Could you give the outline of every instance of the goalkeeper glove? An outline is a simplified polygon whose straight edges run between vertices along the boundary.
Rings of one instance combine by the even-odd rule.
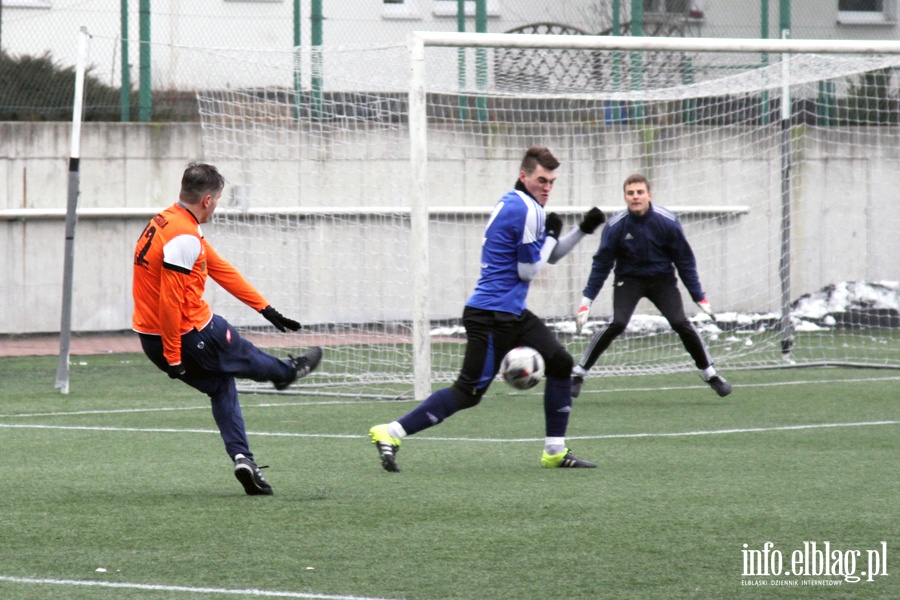
[[[715,318],[713,311],[709,302],[706,298],[705,298],[697,302],[697,304],[702,311],[711,317]]]
[[[270,305],[260,311],[262,316],[272,323],[274,326],[282,332],[284,332],[288,329],[292,331],[296,331],[300,329],[300,325],[297,321],[287,318],[282,315]]]
[[[546,217],[545,226],[546,236],[558,239],[562,228],[562,219],[557,213],[551,212]]]
[[[582,231],[587,234],[591,234],[602,224],[606,221],[606,217],[602,210],[596,207],[592,207],[585,215],[579,226]]]
[[[174,365],[168,365],[167,372],[168,376],[173,379],[183,379],[186,374],[186,369],[182,362]]]
[[[588,318],[592,301],[586,297],[583,297],[581,304],[578,308],[575,319],[575,333],[580,334]]]

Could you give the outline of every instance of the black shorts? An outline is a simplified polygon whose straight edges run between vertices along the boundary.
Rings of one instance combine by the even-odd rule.
[[[463,320],[467,336],[467,344],[462,369],[454,386],[468,395],[481,395],[490,385],[499,370],[501,361],[507,352],[516,346],[530,346],[539,352],[548,364],[554,356],[565,349],[541,319],[528,310],[519,315],[503,312],[486,310],[465,306]]]

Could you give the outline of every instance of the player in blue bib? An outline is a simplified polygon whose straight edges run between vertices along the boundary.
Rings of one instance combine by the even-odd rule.
[[[546,435],[541,467],[554,468],[594,468],[595,464],[578,458],[566,447],[565,436],[572,404],[571,377],[574,360],[543,321],[526,308],[526,299],[530,283],[547,263],[554,263],[570,252],[581,239],[595,231],[605,220],[605,215],[596,207],[589,210],[579,225],[560,237],[563,220],[555,213],[545,214],[544,209],[556,179],[556,171],[560,163],[547,148],[534,146],[528,149],[521,164],[519,176],[514,189],[503,196],[495,207],[486,226],[482,250],[480,278],[463,311],[463,322],[466,330],[467,344],[461,372],[452,386],[436,391],[410,412],[393,422],[372,427],[369,434],[378,451],[383,469],[399,473],[396,455],[403,438],[438,424],[458,411],[476,406],[496,376],[502,359],[508,351],[517,346],[530,346],[541,354],[545,362],[546,378],[544,396]]]

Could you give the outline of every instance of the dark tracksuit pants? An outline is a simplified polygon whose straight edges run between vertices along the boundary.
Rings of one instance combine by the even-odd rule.
[[[285,382],[292,376],[292,368],[287,362],[261,351],[243,337],[222,317],[214,315],[211,321],[200,331],[192,330],[182,335],[182,362],[186,370],[184,382],[209,396],[211,401],[212,412],[224,442],[227,453],[233,459],[236,454],[242,454],[252,459],[234,378],[242,378],[260,381]],[[162,337],[157,335],[139,334],[144,354],[161,370],[167,371],[168,364],[163,354]]]
[[[593,367],[599,357],[626,328],[640,299],[646,298],[653,303],[680,337],[684,346],[694,361],[698,369],[705,369],[711,365],[712,361],[705,344],[694,326],[686,317],[680,292],[677,286],[677,279],[671,275],[650,278],[615,278],[613,293],[613,320],[597,331],[584,351],[579,364],[586,371]]]

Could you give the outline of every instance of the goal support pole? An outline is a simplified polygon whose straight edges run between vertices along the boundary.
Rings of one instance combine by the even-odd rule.
[[[74,240],[77,216],[77,209],[80,181],[80,141],[83,106],[83,97],[85,73],[90,35],[86,27],[82,26],[79,33],[76,63],[70,154],[68,173],[67,206],[66,216],[62,305],[61,310],[60,342],[57,373],[55,387],[65,394],[69,393],[69,360],[72,323],[74,253]]]
[[[782,360],[789,362],[793,342],[793,326],[791,320],[791,300],[792,296],[791,283],[791,184],[792,150],[791,127],[792,103],[789,83],[790,67],[790,54],[782,54],[782,77],[783,83],[781,105],[781,200],[782,207],[780,264],[779,268],[781,284],[781,314],[780,319]],[[783,30],[783,39],[788,39],[789,34],[788,30]]]
[[[409,114],[411,179],[411,205],[410,209],[411,249],[413,276],[413,320],[412,324],[413,360],[413,389],[416,400],[424,400],[431,392],[431,368],[430,323],[428,314],[429,282],[429,239],[428,232],[429,220],[427,198],[427,114],[424,72],[425,66],[425,47],[421,39],[414,34],[409,37],[410,70]]]

